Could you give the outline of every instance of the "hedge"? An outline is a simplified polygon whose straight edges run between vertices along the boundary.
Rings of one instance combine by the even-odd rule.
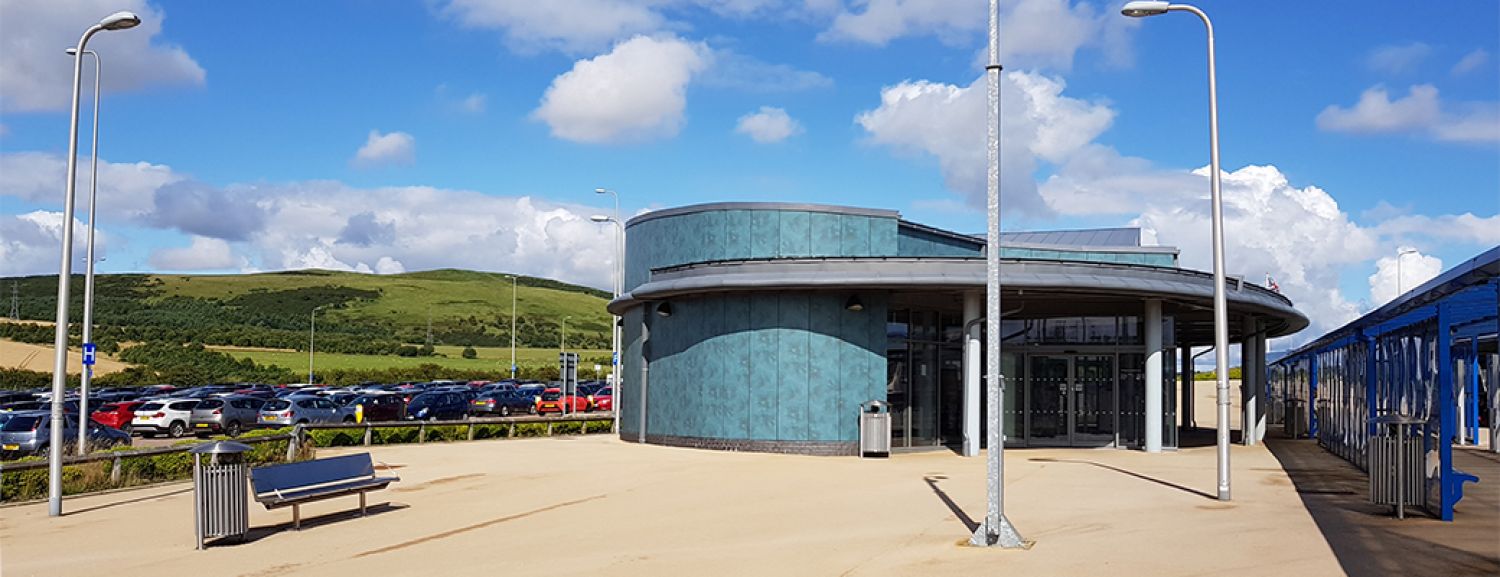
[[[63,466],[63,495],[71,495],[192,478],[192,455],[184,451],[179,453],[126,457],[121,459],[121,468],[118,482],[111,480],[112,460],[108,460]],[[0,475],[0,501],[17,501],[37,499],[47,496],[49,470],[42,468],[20,471],[8,471]],[[284,462],[287,450],[287,440],[279,440],[252,444],[246,458],[252,466]],[[248,432],[239,438],[244,439],[287,433],[290,429],[258,430]],[[27,457],[10,463],[41,462],[41,457]],[[138,449],[133,447],[119,447],[102,452],[126,452]],[[196,445],[206,441],[200,440],[181,441],[178,445]],[[297,459],[311,458],[310,451],[304,451]],[[221,440],[225,437],[216,437],[210,440]]]
[[[474,440],[514,437],[547,437],[547,423],[516,423],[512,424],[474,424]],[[321,447],[360,446],[364,444],[364,428],[352,428],[348,429],[311,429],[306,432],[312,446]],[[421,425],[414,423],[408,426],[394,427],[380,427],[371,429],[371,445],[409,444],[418,442]],[[468,424],[426,424],[424,442],[464,441],[468,439]],[[552,423],[553,435],[579,435],[583,427],[580,422]],[[590,435],[611,432],[612,421],[602,419],[588,422]]]

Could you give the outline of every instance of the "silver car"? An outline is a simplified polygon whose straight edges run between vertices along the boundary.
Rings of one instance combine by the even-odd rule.
[[[0,459],[6,460],[30,455],[47,456],[50,451],[51,415],[49,411],[27,411],[12,413],[0,427]],[[118,430],[90,421],[88,425],[88,440],[89,450],[131,444],[129,435]],[[66,414],[63,435],[67,441],[65,454],[71,454],[77,448],[75,443],[78,432],[78,420],[74,414]]]
[[[190,423],[194,434],[201,437],[213,434],[223,433],[231,437],[237,437],[246,429],[255,427],[259,420],[260,410],[266,401],[258,398],[246,396],[229,396],[231,397],[205,399],[193,408]]]
[[[264,427],[279,427],[305,423],[352,422],[354,416],[345,413],[329,399],[316,396],[291,396],[286,398],[269,400],[260,409],[258,425]]]
[[[193,409],[200,403],[199,399],[180,399],[170,398],[150,401],[136,408],[131,425],[132,432],[147,437],[165,434],[173,438],[183,437],[189,429]]]

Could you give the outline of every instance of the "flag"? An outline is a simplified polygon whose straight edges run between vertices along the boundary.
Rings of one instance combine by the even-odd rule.
[[[1275,292],[1280,293],[1280,289],[1279,286],[1271,275],[1267,272],[1266,279],[1266,287]]]

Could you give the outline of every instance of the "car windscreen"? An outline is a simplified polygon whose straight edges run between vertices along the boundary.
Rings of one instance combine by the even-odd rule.
[[[542,394],[542,399],[546,401],[553,401],[557,400],[561,397],[561,393],[556,391],[550,391]]]
[[[595,396],[612,396],[612,388],[604,388],[595,393]]]
[[[224,401],[220,399],[211,399],[202,401],[196,405],[195,409],[201,410],[210,409],[216,409],[220,408],[224,405]]]
[[[7,432],[15,432],[30,431],[36,428],[41,418],[40,416],[13,416],[0,427],[0,431]]]
[[[168,406],[170,410],[184,411],[191,410],[201,402],[194,400],[192,401],[182,401],[173,403]]]
[[[164,405],[164,403],[156,402],[149,402],[144,404],[137,408],[137,412],[148,411],[153,411],[160,410]]]
[[[269,401],[263,405],[262,410],[265,411],[281,411],[290,407],[290,402],[285,400],[278,399]]]
[[[114,412],[120,410],[120,405],[112,403],[100,407],[95,411],[102,412]]]

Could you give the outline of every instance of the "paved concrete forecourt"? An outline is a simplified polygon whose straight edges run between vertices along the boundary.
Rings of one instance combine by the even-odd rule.
[[[1339,575],[1340,565],[1275,458],[1263,447],[1234,447],[1235,502],[1226,504],[1213,500],[1214,448],[1207,446],[1153,455],[1119,450],[1036,449],[1008,451],[1008,512],[1034,546],[1030,551],[989,550],[960,546],[984,511],[984,462],[941,451],[900,455],[884,460],[720,452],[630,444],[605,436],[376,447],[372,455],[403,479],[393,489],[371,494],[371,516],[353,517],[354,497],[306,505],[302,532],[290,531],[290,510],[267,511],[252,503],[250,542],[193,551],[191,495],[187,483],[66,500],[66,517],[48,518],[45,503],[0,508],[0,572],[8,577],[96,575],[103,566],[121,575],[364,575],[744,575],[1230,575],[1234,574]]]

